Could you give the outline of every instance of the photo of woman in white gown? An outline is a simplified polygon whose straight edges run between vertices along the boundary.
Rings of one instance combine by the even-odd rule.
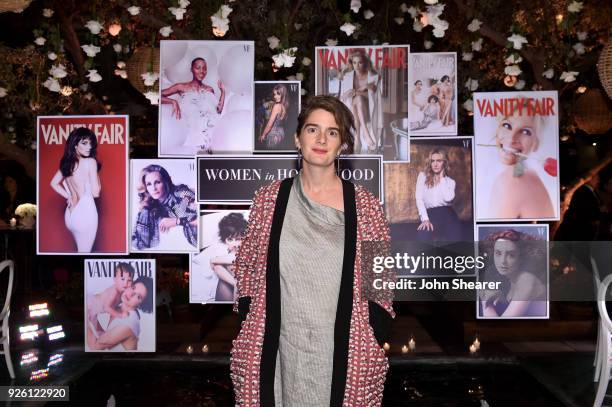
[[[98,212],[94,199],[99,197],[101,192],[101,185],[98,173],[101,167],[96,158],[97,150],[97,140],[95,134],[87,128],[77,128],[71,132],[66,143],[63,156],[58,169],[51,181],[50,187],[65,199],[67,203],[64,216],[66,228],[70,231],[74,239],[79,253],[86,253],[91,252],[95,241],[98,228]]]
[[[178,120],[185,120],[187,132],[183,146],[195,146],[205,153],[212,154],[212,133],[223,110],[225,101],[225,88],[221,79],[217,82],[220,92],[219,96],[211,86],[204,83],[207,73],[207,64],[205,58],[197,57],[192,60],[191,65],[192,80],[188,82],[177,83],[161,91],[161,104],[172,104],[172,116]],[[178,98],[169,98],[178,93]]]

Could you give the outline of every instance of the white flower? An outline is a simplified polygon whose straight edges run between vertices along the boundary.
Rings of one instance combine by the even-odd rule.
[[[554,70],[551,68],[548,69],[542,73],[542,76],[548,79],[552,79],[554,75]]]
[[[305,80],[304,79],[304,77],[303,73],[299,72],[297,74],[296,72],[295,78],[296,76],[296,80],[301,81]]]
[[[462,60],[465,61],[471,61],[473,58],[473,53],[471,52],[463,52],[462,55]]]
[[[577,75],[578,77],[579,72],[573,71],[563,71],[560,77],[560,81],[561,80],[568,83],[571,82],[575,81],[576,77]]]
[[[420,10],[413,6],[412,6],[408,8],[403,12],[408,12],[413,19],[417,17],[420,13]]]
[[[301,91],[301,95],[304,96],[307,94],[307,90],[302,88]]]
[[[273,50],[277,48],[279,48],[278,47],[280,43],[280,39],[275,36],[271,36],[267,38],[267,40],[269,44],[269,48]]]
[[[517,64],[521,62],[523,60],[521,56],[517,54],[512,54],[504,60],[506,65]]]
[[[586,40],[587,36],[587,32],[583,31],[579,31],[578,33],[577,31],[577,37],[579,41],[583,41]]]
[[[164,37],[168,37],[173,31],[171,27],[172,26],[164,26],[159,29],[159,33]]]
[[[413,24],[413,30],[416,32],[421,32],[423,28],[423,26],[419,19],[414,19]]]
[[[48,8],[44,8],[42,11],[42,15],[47,18],[49,18],[53,16],[54,12],[53,10]]]
[[[99,34],[103,27],[98,21],[94,20],[89,20],[85,25],[86,29],[87,27],[91,33],[95,35]]]
[[[347,36],[351,36],[355,30],[356,28],[356,26],[350,23],[344,23],[340,28],[341,31],[345,32],[345,33]]]
[[[302,60],[302,64],[305,66],[309,66],[312,62],[310,58],[306,57],[305,56]]]
[[[571,13],[577,13],[581,11],[583,7],[583,2],[575,1],[573,1],[568,5],[567,10]]]
[[[86,75],[92,83],[93,82],[98,82],[102,80],[101,74],[100,76],[95,68],[92,70],[88,70],[89,73]]]
[[[46,41],[47,40],[43,37],[37,37],[34,42],[36,44],[40,46],[44,45]]]
[[[123,61],[118,61],[117,63],[117,67],[121,69],[125,69],[126,65],[127,64]]]
[[[65,70],[65,66],[61,64],[56,65],[52,65],[51,69],[49,70],[49,74],[56,78],[60,79],[65,77],[67,76],[67,72]]]
[[[375,14],[370,10],[368,9],[366,10],[364,10],[363,14],[365,19],[368,20],[374,17]]]
[[[514,88],[518,90],[522,90],[525,86],[525,81],[523,80],[519,80],[515,83]]]
[[[473,101],[470,97],[470,99],[466,100],[462,105],[464,109],[470,112],[474,111],[473,110]]]
[[[518,34],[515,33],[511,36],[507,38],[508,41],[513,43],[513,48],[518,49],[522,49],[522,45],[528,43],[527,39],[524,37]]]
[[[100,52],[101,48],[92,44],[87,44],[89,45],[82,45],[81,47],[88,57],[94,57]]]
[[[159,93],[154,91],[149,91],[143,94],[149,100],[152,105],[158,105],[159,103]]]
[[[53,52],[49,52],[47,55],[48,59],[53,61],[57,59],[57,54]]]
[[[433,5],[437,3],[439,1],[437,0],[424,0],[426,4],[431,5]]]
[[[226,5],[222,5],[216,13],[210,17],[212,22],[213,32],[214,34],[215,30],[219,33],[217,36],[223,36],[229,29],[229,21],[228,16],[233,10],[232,8]]]
[[[190,1],[188,0],[179,0],[179,7],[182,8],[186,8],[190,5]]]
[[[122,45],[118,43],[117,43],[113,45],[113,49],[116,53],[120,53],[122,50]]]
[[[288,67],[286,68],[292,67],[295,60],[295,54],[297,51],[297,47],[293,47],[285,50],[278,54],[272,56],[275,66],[279,68],[284,67]]]
[[[147,72],[143,74],[141,74],[141,78],[143,79],[145,87],[146,86],[154,86],[155,82],[159,79],[159,74],[155,72]]]
[[[445,33],[445,30],[440,28],[434,28],[434,30],[432,32],[435,37],[440,38],[444,37]]]
[[[394,18],[394,20],[398,25],[402,25],[404,22],[404,18],[402,17],[398,17]]]
[[[581,55],[585,53],[585,49],[584,45],[580,42],[577,43],[572,46],[577,55]]]
[[[475,41],[472,41],[471,43],[471,47],[473,51],[481,51],[482,47],[483,39],[482,37]]]
[[[31,203],[25,203],[20,205],[15,209],[15,214],[20,217],[22,218],[28,216],[36,216],[37,214],[37,206]]]
[[[37,148],[37,143],[35,140],[31,142],[30,147],[32,150],[36,150]]]
[[[409,9],[407,5],[405,4],[407,3],[403,3],[401,4],[400,4],[399,8],[402,13],[407,13]]]
[[[61,88],[60,84],[59,84],[58,80],[52,77],[49,77],[43,84],[43,86],[47,88],[49,91],[56,92],[60,92]]]
[[[336,39],[327,39],[325,43],[326,45],[327,46],[332,47],[337,45],[338,44],[338,40]]]
[[[127,8],[127,12],[128,11],[130,15],[135,16],[139,14],[141,10],[141,8],[137,6],[131,6]]]
[[[174,15],[176,20],[183,20],[184,14],[185,14],[187,10],[183,8],[171,7],[169,7],[168,10]]]
[[[114,74],[115,72],[115,75],[119,76],[124,79],[127,79],[127,71],[123,69],[115,69]]]
[[[466,82],[465,81],[465,86],[469,91],[473,91],[477,90],[479,85],[478,80],[474,79],[468,78]]]
[[[362,4],[361,0],[351,0],[350,6],[351,10],[355,13],[358,13],[360,8],[361,8]]]
[[[479,30],[482,24],[482,22],[475,18],[472,21],[467,27],[470,32],[475,32]]]
[[[232,8],[226,5],[222,5],[219,10],[220,14],[222,18],[228,18],[229,14],[234,10]]]
[[[433,42],[426,40],[424,42],[424,47],[425,49],[429,49],[433,46]]]
[[[297,31],[298,31],[302,28],[303,24],[299,23],[294,23],[294,26]]]
[[[0,98],[2,98],[6,96],[7,94],[7,89],[2,87],[0,87]]]
[[[504,71],[506,75],[517,76],[521,74],[522,72],[519,66],[515,64],[513,65],[509,65],[505,67]]]

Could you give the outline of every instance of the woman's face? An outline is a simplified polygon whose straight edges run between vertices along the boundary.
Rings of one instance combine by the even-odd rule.
[[[192,66],[191,70],[194,78],[201,82],[205,77],[207,73],[207,68],[206,63],[204,60],[198,59],[192,65]]]
[[[282,96],[279,90],[273,90],[273,98],[275,103],[280,103],[282,100]]]
[[[500,158],[502,163],[506,165],[515,165],[519,160],[520,154],[527,155],[534,150],[537,142],[537,136],[535,132],[533,117],[527,116],[510,116],[502,120],[499,125],[497,133],[497,142],[500,147]]]
[[[500,239],[495,242],[494,249],[494,263],[500,275],[508,275],[517,271],[519,262],[519,251],[517,243],[509,240]]]
[[[422,83],[421,81],[417,81],[415,84],[416,91],[417,90],[419,91],[422,90]]]
[[[434,174],[439,174],[442,172],[444,165],[444,158],[442,154],[438,153],[434,153],[433,155],[432,153],[430,160],[431,164],[431,168]]]
[[[225,241],[225,243],[228,247],[228,251],[233,252],[234,252],[241,246],[243,238],[242,236],[229,236]]]
[[[147,296],[147,290],[144,284],[139,282],[130,287],[126,288],[121,297],[122,302],[125,307],[133,310],[137,308]]]
[[[89,157],[91,152],[92,147],[91,140],[87,137],[82,139],[77,143],[76,149],[77,155],[80,157]]]
[[[166,197],[167,193],[162,177],[160,173],[156,171],[149,173],[145,175],[144,179],[144,183],[147,191],[150,196],[154,199],[158,200],[162,200]]]
[[[341,146],[341,139],[339,126],[336,122],[333,114],[323,109],[316,109],[309,114],[301,131],[297,142],[302,151],[304,161],[310,165],[319,166],[332,166],[337,155],[339,154]]]
[[[366,69],[366,65],[363,57],[359,55],[355,55],[351,58],[352,62],[352,66],[355,71],[361,72],[365,72]]]

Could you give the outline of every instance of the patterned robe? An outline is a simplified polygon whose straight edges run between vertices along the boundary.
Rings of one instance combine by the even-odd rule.
[[[377,198],[363,187],[343,180],[343,188],[345,220],[345,242],[343,266],[334,332],[334,356],[330,406],[370,407],[380,406],[388,365],[387,356],[377,342],[369,322],[368,301],[374,302],[393,317],[392,301],[393,293],[389,290],[373,290],[364,283],[366,270],[362,271],[362,261],[368,265],[372,255],[385,255],[390,240],[388,225]],[[278,257],[278,246],[286,207],[293,179],[289,178],[263,187],[256,193],[251,210],[247,232],[237,256],[235,273],[237,282],[238,298],[251,297],[250,310],[232,346],[230,367],[237,405],[245,407],[274,406],[274,376],[280,328],[280,287]],[[387,270],[376,277],[391,282],[394,278],[391,271]],[[373,242],[378,249],[362,249],[362,242]],[[233,309],[238,311],[238,300]]]

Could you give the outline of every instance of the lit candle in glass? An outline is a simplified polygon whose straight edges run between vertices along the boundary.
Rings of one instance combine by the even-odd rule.
[[[188,354],[192,354],[193,352],[193,347],[190,345],[188,345],[186,349],[186,351]]]
[[[204,353],[208,353],[209,349],[208,345],[206,344],[204,344],[202,348],[202,352]]]
[[[10,221],[10,226],[12,227],[16,227],[17,223],[17,220],[15,218],[11,218]]]
[[[480,342],[478,337],[476,337],[473,343],[474,347],[475,345],[476,350],[479,350],[480,348]]]
[[[383,350],[384,348],[385,352],[388,352],[390,348],[390,347],[389,343],[385,342],[383,345]]]
[[[414,351],[416,346],[416,344],[415,340],[411,337],[408,343],[409,349],[412,351]]]
[[[401,349],[402,354],[407,354],[409,352],[409,348],[405,345],[403,345]]]
[[[475,345],[473,344],[471,344],[469,348],[469,350],[471,354],[475,354],[477,351],[477,349]]]

